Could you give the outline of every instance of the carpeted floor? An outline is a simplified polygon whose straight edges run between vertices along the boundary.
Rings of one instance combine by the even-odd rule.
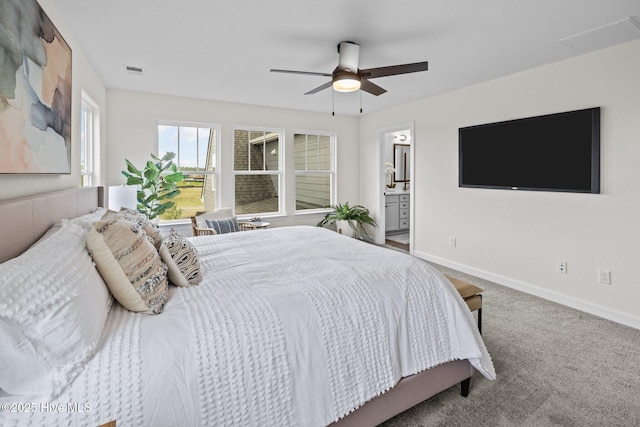
[[[477,373],[473,376],[469,398],[461,398],[459,387],[453,387],[384,423],[384,427],[429,426],[532,426],[640,426],[640,331],[443,267],[436,266],[444,273],[471,282],[485,289],[483,303],[483,336],[496,368],[497,380],[489,381]]]

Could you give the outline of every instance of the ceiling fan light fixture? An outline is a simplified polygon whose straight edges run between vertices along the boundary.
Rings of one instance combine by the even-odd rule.
[[[332,82],[333,89],[339,92],[351,92],[359,90],[361,86],[361,80],[360,76],[354,73],[348,72],[338,72],[334,74]]]

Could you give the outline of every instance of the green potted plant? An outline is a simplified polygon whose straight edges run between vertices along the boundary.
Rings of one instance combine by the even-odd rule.
[[[348,202],[342,204],[337,204],[331,207],[331,210],[316,226],[325,227],[335,223],[338,232],[346,231],[348,226],[352,231],[352,236],[362,240],[365,235],[367,239],[371,239],[363,225],[369,225],[377,228],[375,220],[371,217],[368,209],[360,205],[350,206]]]
[[[139,185],[137,193],[137,210],[145,215],[151,220],[161,215],[176,204],[169,200],[180,193],[177,184],[184,179],[182,172],[177,171],[177,167],[172,161],[175,156],[173,152],[168,152],[161,158],[160,158],[151,153],[152,160],[148,161],[142,171],[137,168],[126,158],[127,171],[122,171],[122,173],[127,179],[127,185]]]

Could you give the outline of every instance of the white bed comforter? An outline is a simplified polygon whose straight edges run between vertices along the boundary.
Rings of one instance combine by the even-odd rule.
[[[100,349],[71,387],[53,402],[32,401],[38,410],[20,414],[2,413],[2,425],[96,425],[116,419],[119,426],[322,426],[333,422],[394,385],[401,378],[451,360],[468,359],[486,378],[495,378],[494,368],[466,305],[441,274],[417,258],[371,245],[317,227],[289,227],[192,239],[199,249],[204,280],[198,287],[173,289],[163,314],[155,316],[130,313],[114,302]]]

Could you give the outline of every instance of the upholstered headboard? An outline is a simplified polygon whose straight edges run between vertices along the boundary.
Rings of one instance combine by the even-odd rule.
[[[73,218],[93,211],[99,206],[104,206],[104,187],[81,187],[71,189],[27,196],[0,201],[0,262],[3,262],[20,254],[36,241],[54,224],[64,218]]]

